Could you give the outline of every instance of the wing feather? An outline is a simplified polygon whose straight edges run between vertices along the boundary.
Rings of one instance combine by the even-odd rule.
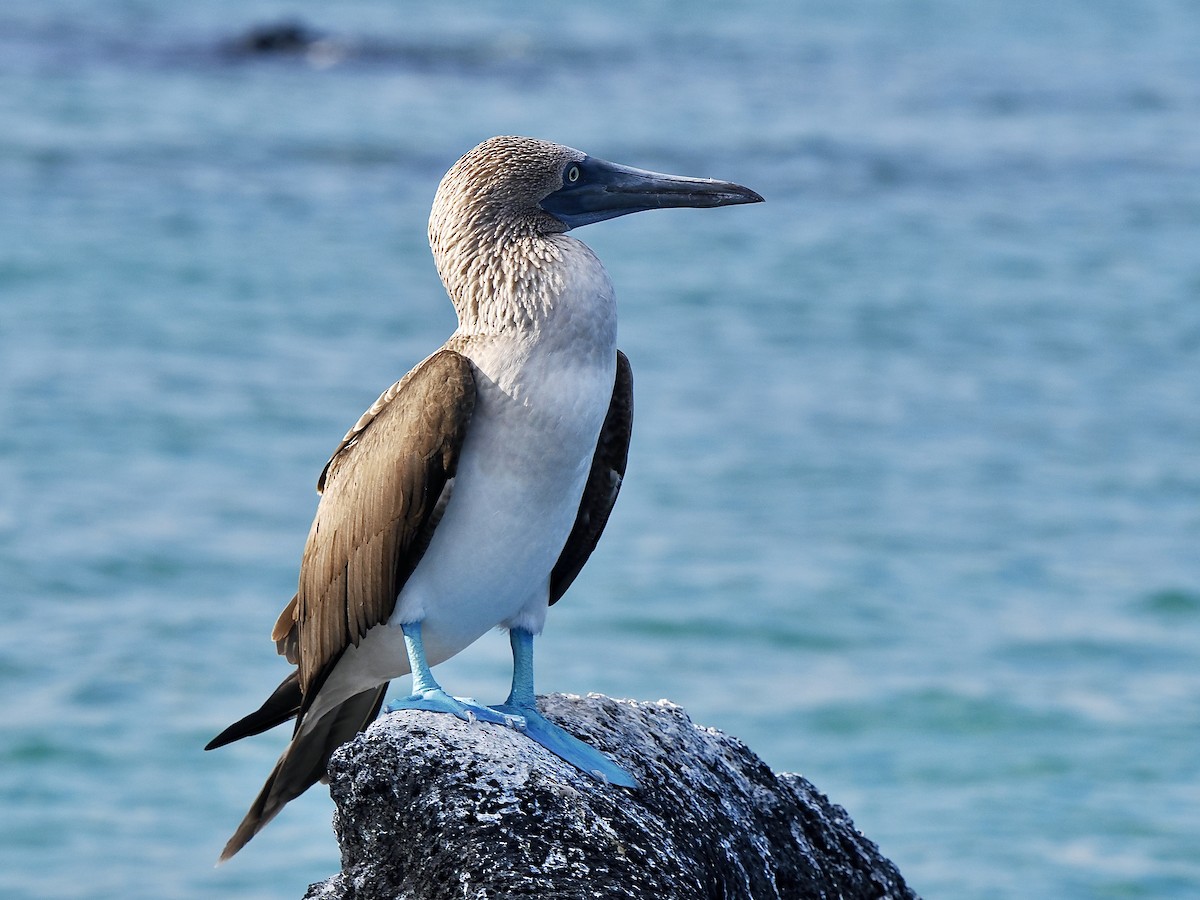
[[[474,406],[475,388],[471,363],[457,352],[442,350],[427,359],[384,393],[342,439],[317,483],[322,496],[304,551],[297,595],[272,632],[281,652],[295,659],[304,696],[310,699],[346,647],[357,644],[370,628],[388,621],[399,592],[429,540],[417,540],[434,521],[437,504],[448,481],[454,478],[458,457]]]
[[[574,525],[551,574],[549,603],[553,605],[560,599],[575,579],[595,548],[607,523],[619,492],[626,468],[633,416],[632,371],[627,357],[618,349],[614,391],[599,437],[596,450]]]

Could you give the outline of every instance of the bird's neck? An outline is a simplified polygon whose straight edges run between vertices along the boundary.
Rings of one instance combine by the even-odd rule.
[[[599,260],[585,244],[563,234],[476,232],[448,239],[431,232],[431,243],[440,276],[458,313],[460,335],[577,341],[594,345],[615,345],[616,310],[611,281]]]

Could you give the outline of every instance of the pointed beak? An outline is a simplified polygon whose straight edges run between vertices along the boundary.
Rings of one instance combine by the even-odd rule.
[[[685,177],[652,172],[624,166],[587,156],[578,163],[569,165],[564,176],[564,186],[541,201],[541,208],[572,228],[636,212],[665,208],[705,208],[763,202],[759,194],[739,184],[711,179]]]

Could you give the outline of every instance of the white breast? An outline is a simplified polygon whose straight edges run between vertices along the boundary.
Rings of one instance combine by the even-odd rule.
[[[594,255],[578,241],[562,237],[564,254],[554,274],[555,296],[530,327],[470,337],[462,351],[476,365],[477,403],[460,458],[452,496],[427,552],[400,594],[391,624],[421,620],[428,659],[433,665],[460,651],[494,626],[521,627],[539,633],[547,607],[549,576],[571,530],[612,393],[615,376],[615,302],[610,281]]]
[[[435,665],[453,656],[495,626],[519,627],[540,633],[547,610],[549,575],[571,531],[613,389],[616,363],[616,308],[611,282],[596,256],[584,245],[566,235],[551,236],[553,261],[538,266],[534,283],[522,284],[507,326],[496,327],[495,306],[487,323],[462,323],[447,345],[468,357],[475,367],[477,402],[461,453],[450,502],[423,558],[402,589],[388,625],[371,628],[357,647],[347,648],[305,721],[317,721],[327,710],[360,691],[410,673],[400,625],[420,620],[428,663]]]

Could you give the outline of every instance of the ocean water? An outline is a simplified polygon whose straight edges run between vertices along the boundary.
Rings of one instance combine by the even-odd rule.
[[[0,897],[294,897],[339,867],[327,793],[314,788],[222,869],[211,865],[285,741],[281,732],[204,755],[204,741],[259,701],[284,673],[267,633],[293,588],[319,470],[345,429],[384,388],[444,339],[454,323],[424,243],[427,210],[439,177],[460,154],[493,133],[533,133],[638,167],[739,180],[768,198],[762,206],[642,214],[578,231],[608,264],[621,300],[621,344],[635,367],[637,414],[628,478],[603,542],[539,641],[539,689],[670,699],[828,792],[928,898],[1185,898],[1200,894],[1200,7],[1184,2],[843,3],[443,4],[6,0],[0,9]],[[450,690],[499,700],[508,686],[507,641],[492,634],[438,671]],[[236,42],[254,27],[292,18],[326,37],[305,53],[245,54]]]

